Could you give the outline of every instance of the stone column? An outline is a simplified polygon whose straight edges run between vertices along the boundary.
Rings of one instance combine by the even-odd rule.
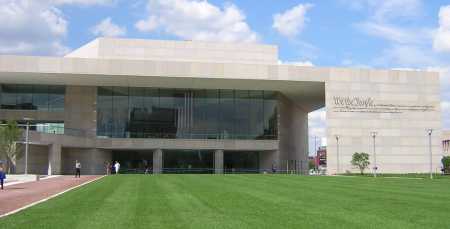
[[[214,165],[215,173],[218,174],[223,174],[224,160],[224,150],[215,150],[214,155]]]
[[[48,157],[48,175],[60,175],[61,173],[61,145],[59,144],[52,144],[49,146]]]
[[[153,173],[156,174],[160,174],[162,171],[163,164],[162,159],[162,151],[161,149],[157,149],[153,151]]]

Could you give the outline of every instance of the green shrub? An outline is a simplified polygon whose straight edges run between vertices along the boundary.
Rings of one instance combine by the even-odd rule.
[[[443,165],[444,171],[446,174],[450,173],[450,156],[444,156],[441,161]]]
[[[362,176],[364,174],[364,170],[368,167],[370,163],[369,160],[369,156],[367,153],[361,152],[362,153],[355,152],[352,156],[351,164],[359,169]]]

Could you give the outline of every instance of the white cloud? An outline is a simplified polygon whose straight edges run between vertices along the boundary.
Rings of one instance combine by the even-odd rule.
[[[415,17],[421,14],[422,8],[422,0],[385,0],[381,1],[377,0],[368,0],[369,7],[374,10],[372,16],[376,21],[386,21],[394,19]]]
[[[358,10],[367,9],[368,15],[365,21],[356,24],[356,27],[369,35],[379,37],[394,43],[403,45],[408,44],[426,44],[432,37],[432,29],[421,28],[410,26],[405,26],[404,22],[408,22],[409,25],[412,20],[419,20],[423,10],[423,5],[422,0],[386,0],[382,1],[374,0],[361,0],[358,5]],[[354,5],[353,2],[350,6]]]
[[[422,0],[339,0],[340,3],[347,6],[351,9],[360,11],[366,9],[367,9],[369,16],[371,21],[382,22],[393,20],[406,19],[410,19],[421,15],[423,10],[423,5]]]
[[[45,55],[63,55],[71,50],[63,44],[68,32],[68,27],[69,23],[62,12],[58,7],[64,5],[81,5],[85,6],[98,5],[107,5],[115,3],[116,0],[22,0],[0,0],[0,54],[22,54]]]
[[[303,30],[308,19],[307,19],[306,15],[307,11],[311,9],[314,5],[307,3],[305,4],[300,4],[282,13],[275,14],[273,17],[273,23],[272,27],[277,30],[281,34],[291,38],[296,36]]]
[[[115,37],[123,36],[126,35],[126,29],[125,27],[121,27],[117,25],[112,22],[110,17],[107,17],[100,22],[92,28],[91,27],[91,32],[96,36]]]
[[[432,31],[425,29],[418,28],[409,29],[394,25],[385,23],[380,23],[371,21],[367,21],[362,23],[357,24],[356,26],[366,33],[370,35],[379,37],[389,41],[395,42],[401,44],[412,44],[417,43],[415,44],[423,43],[427,42],[432,36]]]
[[[22,54],[28,53],[37,54],[44,54],[61,55],[69,50],[62,43],[62,39],[66,36],[68,23],[59,9],[56,8],[51,5],[42,2],[21,0],[16,1],[10,0],[2,0],[0,6],[0,53],[15,54],[17,53]]]
[[[258,42],[258,35],[252,31],[246,21],[245,15],[234,4],[226,4],[222,9],[206,1],[192,0],[149,0],[147,5],[148,17],[136,22],[135,27],[142,32],[151,32],[159,29],[168,34],[174,35],[182,39],[208,41],[237,42]]]
[[[138,21],[135,25],[135,26],[138,30],[143,31],[149,32],[155,30],[158,26],[158,18],[155,16],[152,15],[147,18],[148,19]]]
[[[112,5],[116,3],[116,0],[49,0],[49,3],[51,3],[55,5],[83,5],[87,6],[94,5]]]
[[[448,5],[440,8],[439,15],[439,27],[435,33],[434,41],[433,42],[433,46],[434,50],[441,52],[450,52],[450,5]]]
[[[376,58],[372,60],[373,64],[377,66],[390,67],[394,65],[401,68],[420,68],[422,69],[428,66],[434,66],[439,64],[440,60],[436,58],[434,54],[424,47],[412,45],[394,44],[389,47],[383,50],[381,54]]]

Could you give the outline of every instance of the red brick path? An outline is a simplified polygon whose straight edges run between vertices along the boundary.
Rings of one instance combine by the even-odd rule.
[[[60,177],[51,178],[39,181],[25,183],[12,185],[4,187],[4,190],[0,190],[0,215],[13,211],[17,209],[25,206],[37,201],[47,198],[53,195],[61,192],[81,184],[95,179],[100,176],[83,176],[80,178],[75,178],[72,176],[58,176]]]

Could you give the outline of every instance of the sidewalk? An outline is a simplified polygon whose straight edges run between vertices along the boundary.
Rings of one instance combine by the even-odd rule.
[[[4,190],[0,190],[0,216],[33,203],[47,198],[64,191],[95,179],[102,176],[83,176],[80,178],[74,178],[74,176],[59,176],[43,180],[10,185],[6,186]]]

